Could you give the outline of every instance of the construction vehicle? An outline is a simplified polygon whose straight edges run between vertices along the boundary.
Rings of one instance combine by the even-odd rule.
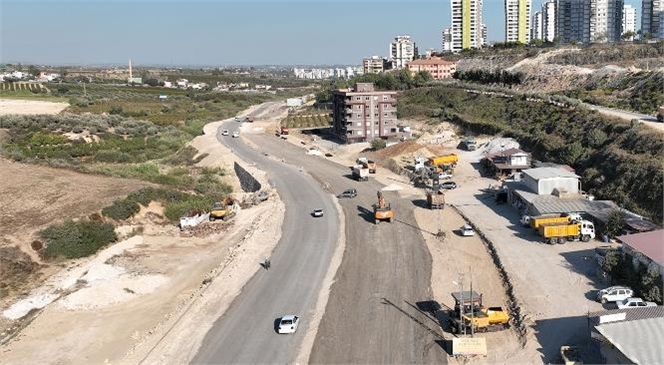
[[[289,135],[289,129],[287,127],[281,126],[280,129],[280,134],[283,135]]]
[[[567,365],[583,365],[583,363],[580,356],[578,347],[572,346],[568,346],[564,345],[566,346],[561,346],[560,351],[561,356],[564,364]]]
[[[528,216],[523,216],[521,219],[521,223],[525,226],[531,226],[534,230],[538,230],[541,225],[561,224],[565,224],[582,220],[582,217],[577,213],[561,213],[563,214],[544,215],[532,217]]]
[[[487,332],[496,331],[509,328],[509,316],[505,310],[501,307],[484,307],[482,303],[482,296],[474,291],[464,291],[462,292],[456,292],[452,293],[455,303],[454,312],[450,313],[449,320],[453,333],[462,333]]]
[[[350,167],[352,172],[352,178],[356,179],[358,181],[368,181],[369,173],[369,169],[362,165],[355,165]]]
[[[386,202],[383,196],[382,192],[378,191],[377,195],[378,203],[373,206],[374,210],[374,214],[375,224],[379,224],[383,220],[388,221],[386,222],[391,222],[394,217],[394,211],[392,211],[390,204]]]
[[[443,209],[445,205],[445,195],[443,191],[439,189],[435,190],[427,190],[426,197],[427,195],[427,203],[430,209]]]
[[[541,225],[539,228],[539,232],[546,243],[552,244],[556,243],[563,244],[568,241],[580,240],[587,243],[591,238],[595,239],[595,229],[593,223],[586,220],[581,221],[571,222],[560,224]]]
[[[369,169],[369,173],[374,174],[376,173],[376,164],[374,161],[370,160],[365,157],[359,157],[356,161],[356,163],[362,165],[367,168]]]
[[[658,122],[664,122],[664,106],[660,106],[658,109],[658,113],[656,117]]]
[[[223,202],[215,202],[210,213],[209,220],[214,222],[217,218],[225,221],[235,216],[237,211],[238,206],[233,198],[229,197],[226,197]]]
[[[462,140],[460,145],[466,150],[469,151],[475,151],[477,147],[477,144],[475,140],[471,138],[467,138],[463,140]]]
[[[458,156],[455,154],[450,154],[442,156],[428,158],[427,165],[432,167],[434,166],[449,165],[453,165],[457,163],[458,163]]]

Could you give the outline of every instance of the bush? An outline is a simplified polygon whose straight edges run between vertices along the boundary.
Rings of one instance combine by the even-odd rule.
[[[371,141],[371,148],[375,151],[383,149],[386,147],[386,141],[382,139],[375,139]]]
[[[102,209],[102,214],[110,218],[118,220],[122,220],[130,218],[140,210],[140,206],[135,202],[127,199],[117,200],[110,206],[106,207]]]
[[[42,252],[44,258],[52,259],[59,257],[63,257],[68,259],[85,257],[94,254],[101,248],[117,240],[113,225],[94,221],[81,221],[75,222],[70,220],[63,223],[52,225],[39,233],[41,237],[45,240],[46,248]]]

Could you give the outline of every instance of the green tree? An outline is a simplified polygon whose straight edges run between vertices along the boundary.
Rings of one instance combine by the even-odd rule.
[[[29,65],[28,68],[28,73],[33,76],[36,77],[37,77],[40,75],[40,71],[37,67],[33,65]]]
[[[386,141],[378,138],[371,141],[371,148],[375,151],[383,149],[386,147]]]
[[[622,233],[624,229],[625,223],[625,218],[624,213],[619,210],[614,210],[608,215],[604,230],[604,233],[610,237],[614,238]]]

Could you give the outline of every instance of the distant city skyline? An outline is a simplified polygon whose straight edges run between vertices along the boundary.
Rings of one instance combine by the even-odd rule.
[[[64,1],[0,0],[0,63],[73,65],[108,64],[126,64],[130,57],[137,68],[143,65],[202,65],[215,66],[238,65],[359,65],[362,59],[373,55],[388,56],[390,42],[398,35],[410,35],[422,54],[429,48],[441,50],[441,30],[450,25],[450,0],[405,2],[365,0],[357,2],[345,1],[202,1],[196,2],[164,1]],[[484,0],[483,12],[490,42],[504,42],[504,0]],[[641,0],[624,0],[637,10],[637,30],[640,26]],[[539,11],[544,0],[532,0],[532,13]]]

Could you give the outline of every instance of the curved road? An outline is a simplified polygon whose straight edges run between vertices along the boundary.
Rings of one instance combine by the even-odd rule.
[[[255,162],[258,168],[267,172],[285,204],[285,214],[280,242],[270,258],[273,267],[257,273],[247,284],[229,308],[207,334],[193,363],[227,364],[294,363],[302,338],[308,326],[307,319],[313,309],[337,243],[338,229],[338,215],[329,195],[323,192],[318,183],[295,168],[268,159],[245,145],[241,139],[218,135],[218,139],[244,160]],[[276,319],[285,314],[295,314],[301,316],[302,320],[298,332],[293,335],[278,335],[275,330]],[[309,214],[315,208],[322,208],[326,213],[323,218],[314,218]],[[220,129],[238,130],[239,123],[228,121]]]
[[[642,114],[633,112],[599,106],[583,102],[581,102],[582,105],[592,110],[596,110],[600,113],[611,116],[620,118],[624,120],[630,121],[636,119],[650,127],[657,129],[662,132],[664,132],[664,123],[658,122],[656,116]]]

